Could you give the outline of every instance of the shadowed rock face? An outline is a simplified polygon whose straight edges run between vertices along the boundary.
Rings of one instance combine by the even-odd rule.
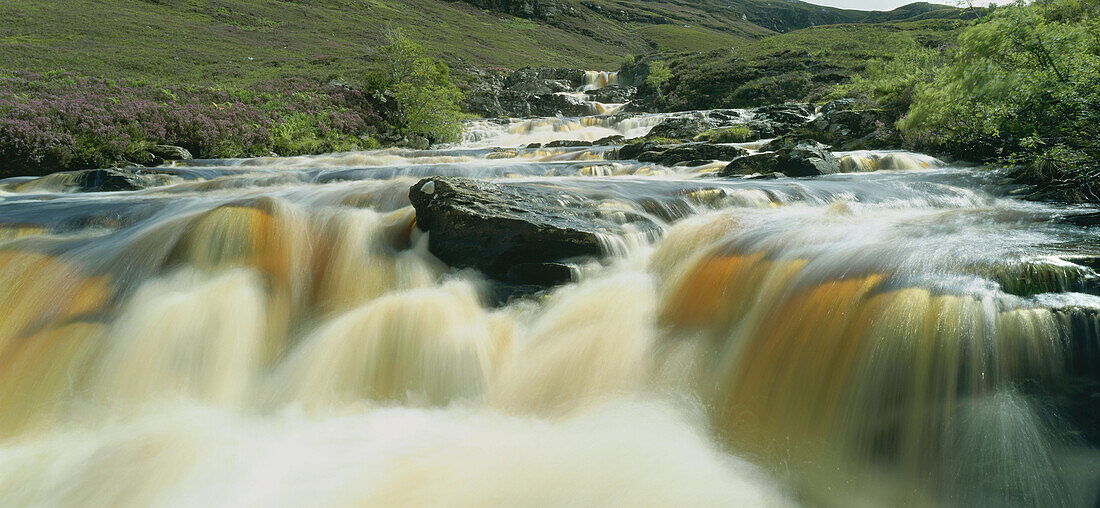
[[[611,234],[621,225],[602,216],[596,201],[539,185],[503,185],[472,179],[452,177],[425,178],[411,188],[409,197],[416,211],[418,228],[430,233],[429,248],[432,253],[451,266],[476,268],[493,278],[519,284],[547,285],[564,282],[568,272],[557,266],[559,261],[579,257],[598,256],[603,253],[600,235]],[[656,227],[647,219],[637,215],[626,219],[645,227]],[[522,274],[537,274],[530,281]],[[545,265],[553,270],[539,268],[535,265]]]

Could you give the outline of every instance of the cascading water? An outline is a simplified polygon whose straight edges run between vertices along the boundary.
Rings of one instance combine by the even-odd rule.
[[[605,159],[612,147],[526,148],[531,142],[641,135],[669,115],[471,121],[463,144],[432,151],[385,150],[319,156],[183,162],[141,192],[73,194],[65,175],[0,184],[0,506],[237,506],[428,505],[709,506],[870,505],[1087,506],[1095,501],[1099,467],[1095,428],[1083,428],[1078,413],[1089,403],[1066,398],[1096,378],[1100,299],[1083,293],[1095,288],[1096,232],[1057,220],[1081,211],[1012,199],[986,173],[903,152],[840,153],[847,173],[812,179],[708,179],[715,167],[676,167]],[[539,296],[490,306],[486,279],[474,271],[451,271],[430,253],[407,196],[417,178],[435,175],[474,176],[512,185],[541,185],[587,196],[610,216],[627,211],[652,218],[664,234],[620,238],[604,258],[578,272],[580,280]],[[613,83],[612,75],[594,75],[586,84]]]

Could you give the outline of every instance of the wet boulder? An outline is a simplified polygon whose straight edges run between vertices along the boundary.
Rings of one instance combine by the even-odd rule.
[[[623,160],[636,160],[644,153],[656,151],[664,151],[670,149],[673,145],[664,144],[653,141],[643,141],[634,142],[626,145],[619,149],[613,157],[608,157]]]
[[[726,167],[719,171],[718,176],[726,177],[741,176],[760,174],[773,174],[778,172],[777,156],[773,153],[760,153],[746,156],[733,160]]]
[[[756,154],[735,159],[719,172],[719,176],[730,176],[779,173],[793,177],[816,176],[838,173],[840,169],[839,161],[829,150],[825,145],[810,141],[805,141],[795,145],[781,148],[775,152]]]
[[[592,104],[572,95],[558,94],[533,95],[510,92],[505,92],[499,96],[499,104],[505,116],[518,117],[529,117],[533,116],[550,117],[559,115],[573,117],[586,116],[594,113]]]
[[[706,131],[714,129],[719,126],[718,122],[701,112],[694,112],[689,114],[667,118],[652,128],[646,136],[648,138],[691,139]]]
[[[603,254],[603,238],[616,232],[625,223],[632,223],[642,229],[657,227],[642,215],[630,216],[619,215],[617,221],[610,218],[600,208],[597,200],[537,184],[498,184],[486,181],[455,177],[434,177],[421,180],[410,189],[409,197],[416,211],[416,223],[420,229],[429,233],[429,251],[451,266],[476,268],[491,278],[509,283],[535,285],[549,281],[564,282],[563,262],[574,258],[595,257]]]
[[[593,145],[598,146],[605,146],[622,145],[626,144],[627,140],[624,136],[620,135],[611,135],[597,140],[593,142]]]
[[[592,141],[580,140],[557,140],[549,142],[544,146],[547,148],[570,147],[590,147],[594,144]]]
[[[129,171],[110,169],[82,170],[75,173],[72,182],[78,192],[110,192],[139,190],[146,187],[145,181],[136,173]]]
[[[766,124],[770,131],[777,135],[781,135],[792,131],[808,122],[814,111],[813,107],[807,104],[797,103],[788,103],[761,107],[751,110],[758,128],[763,127],[758,124]]]
[[[611,85],[606,87],[586,92],[588,99],[592,101],[604,103],[624,103],[629,101],[634,89],[632,88],[620,85]]]
[[[147,148],[147,151],[156,157],[163,161],[191,160],[193,157],[191,153],[186,149],[182,147],[170,145],[153,145]]]
[[[674,146],[658,145],[642,152],[635,157],[639,162],[651,162],[671,166],[681,162],[707,160],[732,160],[748,154],[747,150],[736,146],[730,145],[707,143],[692,143]]]

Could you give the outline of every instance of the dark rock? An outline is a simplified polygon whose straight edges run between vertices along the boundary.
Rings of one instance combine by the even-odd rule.
[[[166,145],[154,145],[147,148],[147,151],[157,157],[164,161],[186,160],[190,160],[193,158],[191,153],[184,148],[178,146]]]
[[[544,145],[548,148],[565,147],[589,147],[593,146],[593,142],[589,141],[579,140],[556,140]]]
[[[150,152],[146,151],[139,151],[126,156],[127,161],[141,167],[150,167],[162,164],[164,160]]]
[[[635,160],[643,153],[658,150],[664,151],[673,145],[663,145],[659,143],[650,141],[639,141],[628,144],[619,149],[617,154],[617,158],[623,160]]]
[[[541,83],[549,81],[563,82],[566,89],[564,91],[581,87],[586,72],[578,69],[556,68],[532,68],[528,67],[517,70],[504,78],[502,84],[505,89],[520,90],[526,88],[530,88],[532,83]]]
[[[593,142],[593,145],[598,146],[624,145],[627,141],[625,137],[621,135],[613,135],[606,137],[602,138]]]
[[[704,159],[709,160],[732,160],[745,155],[748,153],[745,149],[731,145],[704,143],[692,143],[669,147],[665,145],[659,145],[641,153],[635,158],[641,162],[653,162],[669,166],[682,162]]]
[[[572,266],[564,263],[520,263],[509,268],[506,275],[508,281],[515,284],[547,287],[571,282],[575,280],[576,269]]]
[[[132,172],[107,169],[78,171],[72,183],[78,187],[78,192],[106,192],[139,190],[145,187],[144,183],[138,175]]]
[[[601,235],[614,233],[626,221],[644,229],[657,228],[652,222],[640,215],[623,217],[617,222],[606,217],[593,199],[564,192],[560,189],[533,185],[503,185],[471,179],[454,177],[432,177],[420,181],[410,189],[409,197],[416,211],[417,227],[429,233],[429,250],[449,265],[459,267],[473,267],[498,280],[508,280],[510,270],[513,276],[540,271],[545,275],[561,269],[518,267],[527,264],[559,263],[564,259],[602,255]]]
[[[796,103],[787,103],[783,104],[764,106],[754,109],[753,112],[756,118],[766,120],[774,124],[793,126],[799,125],[807,122],[815,110],[810,104]]]
[[[815,140],[801,135],[793,134],[787,134],[775,138],[760,147],[760,151],[775,151],[793,148],[798,145],[807,143],[812,144],[819,143]]]
[[[855,109],[859,109],[859,103],[856,99],[850,98],[841,98],[828,102],[820,108],[819,113],[823,115],[838,111],[846,111]]]
[[[552,21],[564,14],[573,14],[574,10],[569,4],[555,0],[463,0],[466,2],[481,8],[525,18],[538,19],[546,21]]]
[[[757,154],[733,160],[726,168],[719,172],[719,176],[727,176],[757,174],[781,173],[793,177],[816,176],[839,173],[839,162],[826,146],[815,142],[803,142],[792,147],[786,147],[774,152]]]
[[[606,87],[585,92],[589,100],[604,103],[624,103],[629,101],[634,89],[632,88],[620,85],[611,85]]]
[[[675,164],[676,166],[689,167],[697,167],[707,165],[716,161],[713,159],[698,159],[696,160],[691,160],[687,161],[679,162]]]
[[[836,147],[840,150],[849,150],[873,148],[886,148],[892,146],[888,141],[877,139],[880,128],[894,123],[886,110],[862,108],[852,99],[841,99],[822,106],[821,113],[817,118],[795,130],[795,134],[804,138],[811,138]]]
[[[1065,224],[1070,224],[1083,227],[1093,227],[1100,226],[1100,213],[1096,212],[1088,213],[1068,216],[1059,218],[1057,222]]]
[[[718,176],[727,177],[758,174],[771,174],[778,171],[777,158],[775,153],[762,153],[742,157],[731,161],[726,167],[719,171]]]
[[[810,176],[816,176],[839,173],[839,161],[826,146],[818,143],[803,143],[791,148],[785,148],[776,152],[778,164],[781,172],[791,177]]]
[[[525,148],[534,149],[542,148],[542,143],[531,143]]]
[[[584,116],[596,113],[591,105],[581,98],[558,93],[579,89],[585,76],[585,71],[573,69],[524,68],[507,75],[492,74],[482,71],[478,73],[480,81],[468,95],[466,101],[466,109],[486,117],[510,117],[555,116],[560,114],[566,116]]]
[[[718,127],[718,123],[701,112],[694,112],[686,115],[669,117],[657,125],[652,128],[646,137],[651,138],[655,137],[673,139],[692,139],[703,132]]]

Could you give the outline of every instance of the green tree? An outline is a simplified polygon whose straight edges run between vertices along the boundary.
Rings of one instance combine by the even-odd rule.
[[[372,85],[392,97],[396,107],[396,119],[400,130],[406,133],[422,136],[436,142],[456,141],[462,133],[461,121],[462,115],[459,105],[463,95],[451,79],[448,66],[427,57],[421,45],[409,38],[406,32],[399,28],[388,28],[384,34],[386,43],[376,49],[377,71],[371,78]]]
[[[1100,201],[1100,5],[1094,0],[1037,0],[1031,3],[1021,1],[995,10],[961,32],[954,43],[937,50],[917,48],[890,61],[870,64],[867,74],[841,90],[847,94],[864,96],[885,107],[892,103],[903,116],[896,124],[908,144],[917,148],[944,151],[967,158],[1030,166],[1030,179],[1061,190],[1064,196]]]

